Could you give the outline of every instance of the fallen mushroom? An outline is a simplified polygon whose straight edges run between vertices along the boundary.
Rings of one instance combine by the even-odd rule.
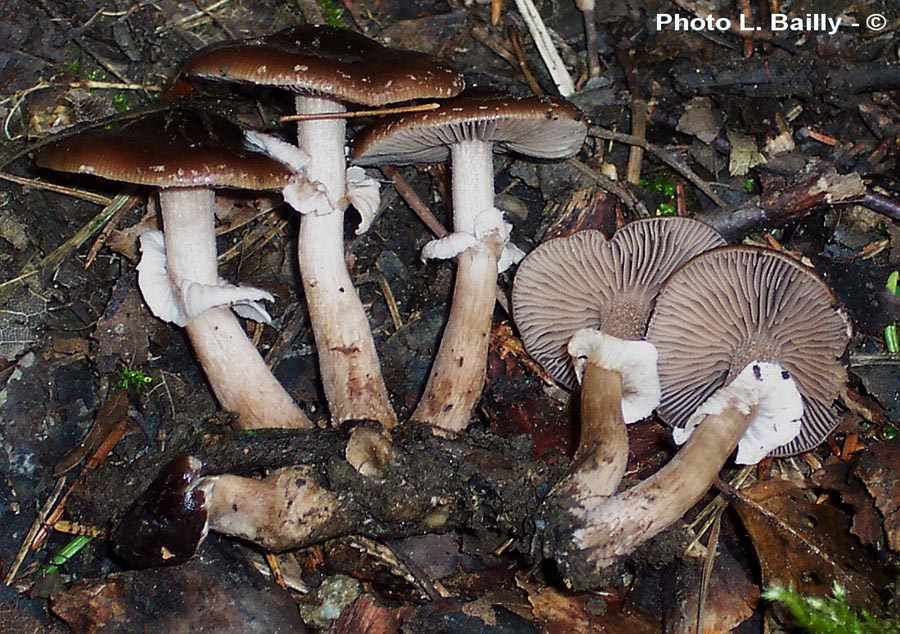
[[[265,155],[245,150],[242,130],[217,116],[184,109],[151,113],[124,123],[114,130],[91,131],[61,140],[40,150],[35,157],[39,166],[59,171],[87,174],[112,180],[158,187],[158,197],[165,231],[164,240],[156,233],[141,238],[143,255],[139,270],[140,289],[155,316],[185,327],[196,355],[222,408],[240,415],[235,424],[240,428],[286,427],[307,428],[313,425],[273,375],[229,308],[249,317],[266,322],[270,319],[258,301],[273,299],[266,291],[227,284],[218,277],[214,225],[214,188],[281,189],[292,177],[291,171]]]
[[[514,317],[527,351],[558,381],[570,389],[581,383],[580,411],[581,427],[579,445],[567,485],[576,487],[569,494],[585,499],[614,493],[624,474],[629,449],[625,426],[649,416],[660,400],[660,387],[656,369],[657,353],[653,344],[642,340],[655,299],[665,279],[688,259],[725,242],[716,232],[703,223],[684,217],[661,217],[632,222],[617,231],[610,241],[596,230],[581,231],[571,236],[549,240],[532,251],[520,264],[513,287],[512,304]]]
[[[509,151],[542,159],[557,159],[573,155],[583,146],[587,127],[578,109],[560,99],[463,96],[443,102],[438,110],[390,117],[363,130],[354,141],[350,158],[356,165],[404,164],[450,160],[452,165],[453,234],[425,246],[423,258],[457,258],[457,271],[451,311],[425,390],[411,418],[446,431],[460,431],[469,424],[471,413],[483,387],[491,323],[495,301],[498,266],[508,242],[509,226],[494,206],[493,153]]]
[[[181,563],[195,554],[210,530],[245,539],[273,551],[284,550],[294,544],[303,542],[313,530],[330,525],[340,526],[341,504],[337,495],[318,486],[308,467],[296,467],[279,470],[260,480],[232,475],[200,476],[202,462],[195,457],[181,456],[167,464],[141,497],[134,502],[116,528],[112,538],[117,554],[131,566],[148,567]]]
[[[285,197],[302,215],[298,243],[300,271],[318,353],[323,385],[333,420],[374,419],[389,429],[397,422],[384,384],[368,320],[345,264],[343,238],[344,210],[351,201],[364,215],[363,226],[367,226],[377,207],[377,183],[363,177],[361,168],[347,168],[345,158],[345,122],[342,117],[298,121],[298,146],[310,157],[306,169],[313,187],[286,190]],[[353,31],[320,25],[306,25],[259,38],[221,43],[202,49],[187,59],[182,69],[183,76],[281,87],[296,92],[296,113],[307,115],[343,113],[345,103],[375,106],[414,99],[452,96],[464,88],[462,77],[436,58],[416,52],[389,49]]]
[[[847,378],[842,360],[850,335],[850,325],[831,290],[813,271],[785,255],[767,250],[741,246],[717,248],[694,258],[670,277],[660,293],[646,336],[658,348],[662,398],[658,413],[676,427],[676,440],[686,444],[669,463],[653,476],[616,496],[587,500],[570,510],[573,525],[571,546],[556,559],[567,578],[584,581],[672,524],[701,499],[736,446],[740,463],[754,463],[767,455],[786,455],[814,448],[836,425],[832,406]]]

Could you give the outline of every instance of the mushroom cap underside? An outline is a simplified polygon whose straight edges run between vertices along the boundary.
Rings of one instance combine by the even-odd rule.
[[[492,143],[495,151],[512,152],[540,159],[560,159],[576,154],[583,145],[587,131],[587,125],[583,115],[575,106],[560,98],[540,97],[518,98],[494,95],[482,96],[465,95],[442,102],[438,109],[389,117],[364,129],[355,139],[351,151],[351,161],[358,165],[399,164],[442,162],[448,158],[451,144],[468,141]]]
[[[823,441],[838,423],[833,404],[846,381],[844,358],[851,331],[850,322],[829,286],[809,268],[780,252],[745,246],[718,248],[694,258],[671,276],[660,292],[646,335],[658,348],[662,398],[657,413],[671,426],[682,427],[695,410],[721,387],[728,384],[751,361],[777,363],[793,376],[805,405],[800,434],[793,440],[770,453],[782,457],[810,450]]]
[[[636,339],[643,336],[656,295],[665,280],[674,270],[699,253],[724,244],[724,240],[711,227],[693,219],[678,217],[659,217],[632,222],[619,229],[609,241],[597,230],[582,231],[567,237],[551,239],[534,249],[519,265],[512,292],[513,314],[527,351],[556,380],[572,390],[577,384],[574,369],[567,351],[569,340],[579,329],[592,328],[622,339]]]

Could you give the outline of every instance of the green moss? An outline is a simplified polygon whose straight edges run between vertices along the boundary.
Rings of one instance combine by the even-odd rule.
[[[340,28],[344,26],[342,18],[343,14],[343,9],[337,1],[338,0],[317,0],[317,4],[322,12],[326,24],[332,27]]]
[[[126,93],[122,92],[117,92],[112,97],[112,101],[115,106],[117,111],[121,113],[127,112],[132,109],[132,104],[130,99]]]
[[[815,634],[900,634],[900,623],[897,619],[879,620],[864,610],[857,612],[848,602],[846,590],[835,582],[831,597],[819,597],[801,594],[795,590],[774,586],[764,592],[763,597],[770,601],[782,604],[789,610],[797,626],[808,632]]]
[[[640,185],[649,190],[658,192],[670,197],[674,197],[676,193],[676,184],[671,174],[667,172],[657,172],[649,177],[641,178]]]
[[[147,388],[152,382],[152,378],[138,368],[133,368],[126,366],[121,366],[116,374],[118,379],[116,385],[119,388],[129,390],[129,389],[142,390]]]

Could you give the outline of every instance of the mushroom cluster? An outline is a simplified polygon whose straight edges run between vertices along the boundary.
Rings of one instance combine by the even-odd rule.
[[[581,383],[581,431],[572,474],[567,484],[580,489],[579,497],[589,498],[614,493],[624,474],[628,450],[626,426],[649,416],[660,400],[660,385],[657,373],[657,351],[653,345],[642,340],[659,289],[668,276],[681,265],[702,252],[724,244],[724,240],[706,224],[688,218],[662,217],[629,222],[608,241],[600,231],[590,230],[545,242],[526,257],[517,272],[512,295],[513,313],[527,351],[557,380],[570,389]]]
[[[834,404],[846,379],[844,358],[851,331],[850,323],[829,286],[805,265],[779,252],[749,246],[720,246],[691,257],[662,283],[646,331],[646,342],[658,355],[660,398],[656,412],[674,428],[674,442],[684,446],[666,466],[649,478],[619,493],[615,490],[619,482],[602,470],[608,481],[583,478],[578,487],[568,487],[549,497],[545,514],[567,513],[569,530],[545,535],[544,552],[555,558],[565,579],[587,579],[676,522],[706,493],[735,448],[737,464],[757,464],[763,457],[792,455],[816,447],[837,426]],[[578,343],[579,331],[568,345],[577,368],[583,349]],[[609,450],[597,454],[611,461]],[[586,310],[593,304],[586,300],[581,309]],[[592,408],[581,415],[597,415]],[[583,383],[582,391],[594,387]]]
[[[263,303],[275,299],[267,291],[229,283],[218,277],[214,220],[214,188],[278,191],[301,216],[298,243],[299,270],[332,425],[352,421],[352,436],[340,447],[353,476],[377,483],[391,471],[397,416],[388,396],[368,319],[348,270],[344,250],[344,212],[352,206],[363,216],[357,234],[367,229],[380,205],[379,186],[362,168],[450,161],[453,233],[427,244],[421,257],[457,260],[451,310],[424,392],[410,419],[445,441],[468,426],[484,385],[498,274],[521,260],[512,294],[513,315],[529,354],[563,387],[580,390],[580,441],[568,471],[543,497],[534,536],[567,579],[586,579],[678,520],[705,492],[736,448],[739,464],[806,451],[821,442],[835,426],[834,402],[847,376],[842,361],[850,333],[849,323],[825,283],[801,263],[770,250],[730,246],[710,227],[688,218],[653,218],[625,224],[610,239],[596,230],[548,241],[526,257],[510,241],[511,226],[494,204],[494,153],[508,152],[549,161],[572,156],[582,148],[588,129],[581,111],[562,99],[463,92],[464,78],[440,59],[414,52],[393,50],[356,33],[324,26],[300,26],[259,38],[220,43],[198,51],[183,64],[181,78],[195,82],[233,82],[277,87],[295,93],[297,144],[257,131],[244,131],[217,116],[178,105],[137,117],[114,129],[79,134],[40,149],[35,160],[40,167],[156,187],[163,230],[141,235],[140,288],[153,315],[184,328],[220,405],[237,416],[238,429],[272,427],[317,430],[268,368],[236,317],[271,322]],[[281,469],[260,480],[227,474],[202,476],[199,460],[181,455],[161,472],[113,533],[121,556],[132,565],[158,565],[186,560],[212,529],[281,550],[356,529],[341,509],[347,500],[321,480],[321,471],[304,466]],[[628,454],[628,425],[655,413],[672,426],[675,443],[685,445],[662,471],[621,492]],[[343,115],[348,107],[381,105],[438,98],[437,109],[387,117],[360,131],[348,149]],[[428,527],[426,517],[402,517],[403,522]]]

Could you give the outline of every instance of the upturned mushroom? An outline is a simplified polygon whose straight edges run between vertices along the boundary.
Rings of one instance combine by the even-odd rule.
[[[270,318],[259,302],[272,300],[272,295],[258,289],[227,284],[218,276],[214,227],[214,188],[240,188],[256,190],[280,190],[294,175],[280,163],[264,155],[245,150],[242,130],[223,119],[206,113],[180,109],[143,115],[112,130],[91,131],[64,139],[41,149],[36,156],[37,165],[58,171],[86,174],[116,181],[157,187],[165,238],[154,231],[141,237],[143,255],[139,267],[139,282],[146,301],[154,315],[184,327],[216,397],[224,409],[238,414],[238,428],[286,427],[307,428],[313,425],[275,378],[231,311],[265,322]]]
[[[732,452],[738,447],[737,462],[751,465],[767,455],[787,455],[812,449],[835,428],[834,402],[847,378],[842,359],[851,333],[850,323],[827,285],[811,270],[788,256],[769,250],[740,246],[717,248],[694,258],[670,277],[660,293],[646,336],[658,348],[662,398],[658,413],[676,427],[675,439],[686,444],[664,468],[639,484],[615,496],[586,501],[570,510],[575,527],[570,550],[556,559],[566,575],[576,576],[603,568],[671,525],[704,495]]]
[[[231,475],[201,476],[202,461],[190,456],[180,456],[167,464],[144,492],[131,506],[115,528],[112,538],[117,554],[130,565],[140,567],[174,565],[190,559],[198,550],[210,530],[248,540],[273,551],[284,550],[306,539],[315,526],[321,540],[329,537],[328,530],[339,531],[343,528],[341,516],[342,503],[338,495],[318,486],[308,467],[299,466],[278,470],[261,480]]]
[[[620,228],[609,241],[599,231],[588,230],[542,243],[522,261],[516,275],[512,296],[513,314],[527,352],[554,378],[570,390],[581,384],[580,407],[581,431],[571,477],[565,482],[576,489],[573,494],[585,499],[614,493],[624,474],[628,454],[627,425],[649,416],[660,400],[660,386],[656,368],[657,354],[654,345],[642,339],[659,289],[670,274],[689,259],[725,242],[713,229],[698,221],[680,217],[662,217],[635,221]]]
[[[510,228],[494,205],[493,152],[508,152],[548,160],[570,157],[582,147],[587,129],[581,113],[569,103],[558,99],[467,95],[443,102],[438,110],[390,117],[363,130],[354,141],[350,158],[356,165],[401,164],[445,161],[449,156],[452,167],[453,234],[427,244],[422,258],[457,258],[457,270],[450,315],[426,387],[411,419],[448,431],[460,431],[469,424],[471,413],[483,387],[498,272],[510,263],[504,256]]]
[[[333,420],[374,419],[388,429],[396,423],[396,416],[388,398],[366,314],[346,267],[343,242],[344,210],[352,201],[363,214],[365,227],[377,208],[377,183],[365,178],[360,167],[347,169],[345,159],[345,121],[341,117],[298,121],[298,147],[309,156],[305,169],[314,186],[299,190],[290,187],[284,197],[302,214],[299,236],[299,266],[318,353],[323,385]],[[463,77],[435,58],[421,53],[389,49],[359,34],[335,27],[310,25],[293,28],[256,39],[219,43],[198,51],[185,62],[182,71],[185,76],[279,87],[295,92],[296,113],[307,115],[344,113],[344,103],[375,106],[421,98],[451,97],[463,89]]]

